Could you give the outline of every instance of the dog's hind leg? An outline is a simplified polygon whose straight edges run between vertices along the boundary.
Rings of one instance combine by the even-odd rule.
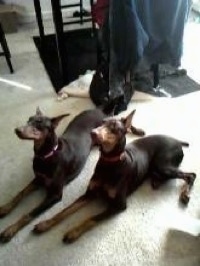
[[[159,189],[160,186],[167,182],[167,181],[166,177],[165,180],[161,175],[156,172],[152,172],[154,173],[150,173],[149,177],[150,179],[152,189],[156,190]]]
[[[38,234],[47,231],[54,226],[70,215],[72,214],[84,206],[91,201],[91,198],[86,194],[85,194],[79,198],[73,203],[69,206],[65,208],[61,211],[51,218],[47,220],[41,222],[36,225],[35,226],[33,231]]]
[[[139,136],[144,136],[145,135],[145,131],[143,129],[137,128],[131,125],[130,130],[132,133],[133,134]]]
[[[63,242],[67,243],[71,243],[78,239],[81,235],[91,229],[95,226],[99,224],[100,222],[109,218],[118,212],[116,209],[111,209],[109,208],[96,215],[90,217],[81,223],[77,226],[66,232],[63,238]]]
[[[183,204],[187,204],[189,202],[190,196],[191,191],[195,180],[196,178],[196,174],[194,173],[183,173],[183,179],[184,179],[186,183],[183,186],[181,190],[181,193],[179,198],[180,200]]]
[[[9,213],[18,205],[21,200],[35,190],[39,188],[38,187],[35,182],[35,180],[31,181],[26,187],[17,194],[11,201],[4,205],[0,207],[0,218],[1,218],[5,216]]]
[[[163,177],[164,180],[175,179],[181,179],[185,181],[185,183],[182,188],[182,189],[179,200],[184,204],[188,204],[190,198],[190,194],[193,186],[194,180],[195,182],[196,174],[194,173],[189,173],[183,172],[177,168],[172,166],[167,166],[169,167],[164,167],[159,169],[159,175]]]

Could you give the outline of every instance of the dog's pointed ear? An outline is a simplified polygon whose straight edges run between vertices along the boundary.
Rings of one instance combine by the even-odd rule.
[[[39,107],[39,105],[36,109],[36,116],[42,116],[43,114]]]
[[[121,120],[124,124],[126,128],[127,129],[131,127],[132,123],[132,119],[136,111],[137,110],[133,110],[129,115],[123,118],[121,118]]]
[[[65,114],[52,118],[51,119],[52,124],[55,129],[63,118],[68,116],[71,114],[66,113],[68,114]]]

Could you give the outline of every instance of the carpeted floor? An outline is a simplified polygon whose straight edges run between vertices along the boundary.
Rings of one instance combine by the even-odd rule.
[[[98,150],[93,150],[83,171],[76,180],[64,189],[63,200],[23,229],[15,236],[11,242],[0,246],[0,265],[5,266],[37,265],[42,266],[68,265],[73,266],[79,265],[83,266],[102,265],[120,265],[188,266],[198,266],[200,262],[200,256],[199,251],[200,239],[187,231],[191,217],[195,219],[188,231],[196,234],[196,222],[198,222],[197,234],[200,232],[199,220],[200,216],[200,182],[198,177],[196,181],[190,203],[186,209],[182,209],[178,203],[178,196],[182,185],[182,181],[172,181],[156,191],[152,191],[148,181],[128,199],[128,209],[124,212],[113,218],[87,233],[76,242],[71,245],[64,245],[61,240],[65,231],[78,223],[92,212],[96,212],[100,207],[94,204],[85,208],[78,214],[73,215],[70,219],[66,220],[49,232],[41,236],[35,236],[30,232],[35,224],[44,219],[49,218],[58,211],[72,202],[84,192],[98,156]],[[40,97],[21,98],[15,108],[7,112],[1,122],[1,149],[0,153],[1,163],[1,176],[0,185],[1,189],[0,202],[5,203],[18,191],[29,182],[32,177],[31,158],[33,153],[31,143],[19,140],[13,133],[14,127],[23,123],[29,115],[33,114],[35,106],[39,105],[49,116],[70,111],[73,115],[64,121],[58,129],[59,134],[76,113],[87,108],[92,107],[89,99],[80,99],[70,98],[60,103],[56,102],[52,96],[40,95]],[[200,128],[196,120],[199,107],[200,93],[196,93],[174,100],[158,100],[140,101],[130,104],[129,111],[136,107],[137,111],[134,121],[136,125],[145,129],[147,134],[158,133],[169,134],[190,143],[190,147],[185,150],[185,157],[181,168],[187,171],[195,171],[199,177],[199,140]],[[11,214],[0,221],[1,230],[18,219],[23,214],[38,203],[43,195],[39,193],[35,193],[25,201]],[[134,138],[129,136],[128,141]],[[26,100],[26,104],[22,101]]]
[[[51,216],[73,201],[84,192],[91,176],[99,153],[95,148],[90,155],[84,169],[77,179],[64,189],[64,195],[62,201],[36,219],[17,234],[9,244],[0,244],[0,266],[7,266],[65,266],[112,266],[196,266],[200,266],[200,255],[199,251],[200,239],[197,235],[200,231],[200,150],[200,126],[198,118],[200,97],[200,91],[171,99],[165,99],[149,97],[144,98],[136,97],[134,101],[130,103],[128,112],[136,107],[137,111],[133,123],[145,130],[147,134],[160,133],[168,134],[190,143],[190,147],[184,150],[185,155],[181,168],[186,171],[193,171],[197,173],[197,177],[188,207],[183,210],[178,203],[178,196],[183,181],[174,180],[153,192],[148,182],[147,182],[129,197],[127,210],[100,225],[89,232],[72,245],[64,245],[61,240],[64,232],[101,207],[95,204],[87,207],[42,236],[34,236],[31,231],[36,223]],[[24,124],[29,116],[33,114],[38,105],[48,115],[52,116],[67,112],[72,114],[60,124],[57,130],[58,135],[62,132],[72,118],[81,111],[93,107],[90,99],[70,98],[60,102],[56,101],[56,95],[33,43],[31,37],[32,31],[28,31],[7,36],[10,45],[15,73],[10,75],[4,60],[0,61],[1,74],[0,79],[0,111],[1,115],[0,124],[0,163],[1,167],[0,188],[0,205],[6,202],[32,179],[33,175],[32,166],[33,147],[31,142],[19,140],[13,132],[15,127]],[[37,204],[42,198],[42,193],[35,193],[24,201],[7,217],[0,220],[0,231],[18,219],[22,215]],[[133,136],[128,136],[127,141],[133,140]]]

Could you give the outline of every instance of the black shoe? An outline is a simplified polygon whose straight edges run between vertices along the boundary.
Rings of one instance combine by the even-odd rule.
[[[76,11],[73,13],[73,17],[80,17],[82,12],[82,16],[84,17],[88,17],[92,14],[90,12],[84,9],[83,9],[81,13],[79,12],[81,11]]]

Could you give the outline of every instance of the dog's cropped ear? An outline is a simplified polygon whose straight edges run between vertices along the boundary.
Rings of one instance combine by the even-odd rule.
[[[137,110],[133,110],[127,117],[121,118],[121,120],[124,124],[126,128],[127,129],[131,128],[132,123],[132,119],[136,111]]]
[[[36,116],[42,116],[43,114],[39,107],[39,105],[36,109]]]
[[[65,114],[52,118],[51,119],[52,124],[54,128],[56,128],[61,120],[65,117],[69,116],[71,114]]]

